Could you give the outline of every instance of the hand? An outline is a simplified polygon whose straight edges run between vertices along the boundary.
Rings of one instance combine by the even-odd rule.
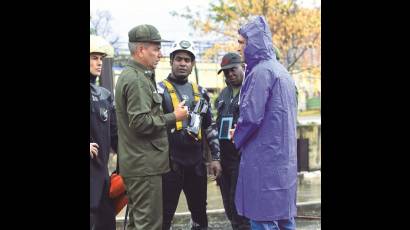
[[[98,155],[98,149],[99,147],[97,143],[90,143],[90,156],[93,160],[94,156],[97,157]]]
[[[230,138],[232,142],[233,144],[234,142],[234,140],[233,139],[236,128],[236,124],[235,124],[233,129],[230,129],[229,132]]]
[[[220,177],[222,170],[221,166],[219,161],[211,161],[210,166],[210,170],[211,174],[217,178]]]
[[[185,106],[184,107],[185,101],[184,99],[182,102],[178,104],[177,108],[174,108],[174,112],[176,119],[176,121],[180,121],[185,120],[188,116],[188,108],[189,107]]]

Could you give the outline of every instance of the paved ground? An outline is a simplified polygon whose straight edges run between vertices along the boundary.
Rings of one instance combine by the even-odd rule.
[[[317,218],[313,219],[309,219],[297,218],[297,230],[314,230],[321,229],[321,223],[320,219],[321,213],[320,209],[321,195],[321,171],[314,171],[316,172],[303,173],[299,174],[298,183],[298,195],[297,199],[298,205],[298,216],[313,216]],[[207,216],[209,217],[210,229],[215,230],[230,230],[231,228],[227,219],[223,212],[223,207],[222,200],[219,188],[216,184],[215,181],[209,180],[208,185],[208,204],[207,209],[211,213]],[[182,192],[176,215],[174,218],[173,230],[189,230],[189,215],[185,214],[188,210],[186,204],[186,200],[184,195]],[[124,218],[125,210],[124,209],[117,217],[119,220]],[[122,221],[118,221],[117,229],[121,229]]]

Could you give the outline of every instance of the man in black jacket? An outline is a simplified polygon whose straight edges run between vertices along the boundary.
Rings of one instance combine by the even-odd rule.
[[[117,152],[117,132],[115,112],[111,93],[106,89],[96,85],[96,78],[101,75],[102,63],[102,59],[106,56],[112,54],[112,47],[105,40],[100,37],[91,35],[90,38],[90,229],[97,230],[115,230],[115,209],[114,204],[109,197],[110,179],[108,169],[108,164],[110,148]]]
[[[181,101],[185,101],[185,105],[188,106],[190,113],[190,119],[187,121],[178,121],[168,128],[171,171],[163,175],[163,230],[168,230],[177,207],[181,191],[183,190],[187,200],[188,208],[191,213],[193,230],[204,230],[208,228],[208,223],[206,211],[207,189],[207,171],[205,163],[203,144],[205,138],[211,150],[212,159],[210,166],[210,172],[219,178],[221,167],[219,161],[219,143],[217,137],[217,132],[214,128],[208,94],[204,88],[200,87],[193,82],[188,82],[188,77],[191,73],[192,69],[195,64],[195,58],[192,41],[182,40],[173,44],[170,56],[172,71],[168,78],[158,84],[158,92],[163,96],[163,107],[164,113],[172,112]],[[193,114],[196,105],[204,105],[199,110],[197,114]],[[197,118],[201,117],[202,122]]]
[[[227,53],[223,58],[221,62],[221,68],[218,72],[218,74],[223,71],[227,85],[227,87],[223,89],[218,97],[215,101],[215,106],[217,109],[217,123],[221,153],[222,175],[218,181],[221,191],[225,212],[232,225],[233,230],[249,230],[250,228],[249,222],[247,218],[238,215],[236,209],[234,200],[239,168],[240,154],[238,150],[236,149],[229,136],[229,129],[234,127],[237,122],[239,115],[239,107],[238,103],[240,90],[244,75],[244,69],[243,64],[239,55],[235,53]]]

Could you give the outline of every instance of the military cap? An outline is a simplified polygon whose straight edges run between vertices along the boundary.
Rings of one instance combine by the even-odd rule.
[[[146,24],[142,24],[144,25],[139,25],[131,29],[128,34],[129,40],[129,42],[170,42],[167,40],[163,40],[160,35],[158,31],[154,26]]]

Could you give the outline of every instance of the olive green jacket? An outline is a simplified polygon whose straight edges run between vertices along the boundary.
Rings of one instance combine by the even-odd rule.
[[[124,177],[145,176],[162,174],[169,171],[169,148],[167,134],[167,125],[173,126],[176,122],[174,113],[164,114],[162,108],[162,98],[157,92],[154,72],[149,70],[141,64],[134,61],[130,60],[118,79],[115,90],[115,101],[118,131],[118,150],[120,174]]]

